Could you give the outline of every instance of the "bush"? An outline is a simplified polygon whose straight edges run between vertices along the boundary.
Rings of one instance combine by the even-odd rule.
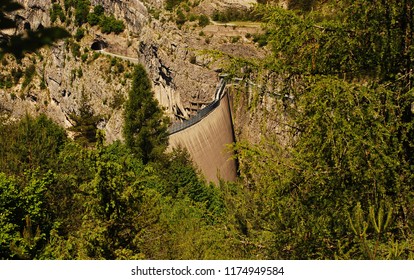
[[[267,45],[268,41],[267,43],[268,37],[269,35],[265,33],[266,34],[254,34],[253,37],[253,41],[257,43],[258,43],[259,47],[263,47]]]
[[[106,34],[113,32],[117,34],[118,34],[124,31],[125,27],[125,26],[122,20],[116,20],[114,16],[108,16],[110,17],[103,16],[100,21],[100,23],[101,31],[104,33],[108,33]]]
[[[98,58],[99,58],[100,54],[99,52],[94,52],[92,59],[95,60]]]
[[[116,110],[122,107],[126,100],[122,93],[115,93],[115,95],[113,97],[112,102],[110,102],[109,106],[114,110]]]
[[[87,60],[88,56],[88,55],[89,54],[85,53],[81,55],[81,59],[83,63],[84,62]]]
[[[210,23],[210,19],[205,15],[203,14],[199,16],[199,25],[200,27],[204,27],[208,25]]]
[[[92,26],[98,25],[100,22],[100,17],[94,13],[90,13],[87,18],[88,23]]]
[[[234,36],[231,38],[231,42],[233,43],[237,43],[241,38],[240,36]]]
[[[94,7],[94,9],[93,13],[90,13],[87,18],[89,24],[92,26],[98,25],[103,19],[104,15],[104,9],[102,5],[98,5]]]
[[[261,19],[261,14],[256,12],[253,8],[247,10],[243,9],[238,9],[240,10],[234,9],[229,8],[224,11],[217,11],[217,10],[213,12],[212,19],[215,21],[221,22],[240,21],[260,21]]]
[[[104,15],[104,7],[102,5],[98,5],[94,7],[94,11],[93,13],[98,16],[100,16]]]
[[[51,10],[50,11],[50,18],[52,23],[56,21],[58,17],[62,23],[66,21],[66,17],[64,13],[63,9],[59,4],[55,3],[54,3]]]
[[[24,88],[28,85],[29,85],[32,80],[36,70],[34,63],[27,68],[26,69],[24,75],[24,80],[22,86]]]
[[[81,50],[81,46],[78,44],[73,42],[71,44],[71,51],[74,57],[78,57],[81,55],[80,48]]]
[[[80,26],[85,23],[87,22],[89,13],[90,6],[90,2],[87,0],[78,0],[75,9],[75,21],[78,26]]]
[[[171,11],[182,2],[184,1],[182,0],[166,0],[165,7],[168,11]]]
[[[77,41],[79,42],[85,35],[85,29],[83,28],[78,28],[74,36],[76,40]]]
[[[179,25],[183,25],[187,20],[186,16],[184,14],[181,9],[178,9],[176,13],[177,17],[176,18],[176,24]]]
[[[23,76],[23,70],[22,72],[21,68],[16,68],[18,69],[13,68],[11,72],[11,74],[13,78],[15,84],[17,84],[22,76]]]

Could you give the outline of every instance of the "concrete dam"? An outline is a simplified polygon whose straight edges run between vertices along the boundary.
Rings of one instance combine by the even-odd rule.
[[[186,121],[173,124],[169,129],[169,148],[180,147],[187,149],[194,163],[201,171],[207,180],[217,183],[221,179],[228,181],[234,181],[237,176],[237,167],[233,152],[226,146],[235,142],[230,99],[226,87],[225,79],[222,77],[215,93],[215,100],[207,106],[198,112],[198,114]]]
[[[226,88],[226,77],[222,76],[216,89],[214,101],[201,110],[194,116],[189,119],[182,122],[175,123],[168,129],[169,135],[169,149],[181,147],[187,149],[196,167],[200,170],[207,180],[217,183],[221,179],[228,181],[234,181],[237,177],[237,167],[233,152],[226,146],[235,142],[233,123],[231,109],[230,98]],[[139,59],[106,52],[105,50],[109,44],[99,37],[94,40],[91,46],[93,50],[115,57],[135,63],[139,63]]]

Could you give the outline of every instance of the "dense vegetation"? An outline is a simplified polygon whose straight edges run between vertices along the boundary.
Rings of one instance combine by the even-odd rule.
[[[64,6],[62,7],[59,2],[53,4],[50,10],[50,17],[52,22],[54,22],[59,18],[62,23],[69,25],[73,17],[75,25],[80,27],[87,23],[88,23],[92,26],[99,26],[103,33],[114,33],[118,34],[124,31],[125,26],[122,20],[118,20],[112,15],[106,15],[104,7],[101,5],[97,5],[93,7],[93,11],[91,11],[91,4],[89,0],[64,0]]]
[[[85,139],[90,139],[90,129],[78,126],[77,133],[86,136],[69,140],[64,130],[43,115],[36,118],[27,116],[18,122],[0,125],[0,209],[2,214],[0,221],[0,259],[128,259],[151,258],[163,259],[178,258],[225,258],[240,257],[239,252],[231,249],[233,240],[227,238],[231,231],[227,229],[225,200],[222,193],[202,180],[191,164],[186,153],[178,150],[165,154],[165,120],[153,99],[148,78],[142,66],[137,66],[133,76],[133,87],[130,92],[125,117],[125,129],[126,145],[116,142],[110,145],[104,145],[102,132],[98,130],[95,141],[84,146]],[[86,118],[90,112],[86,106],[77,119]]]
[[[278,92],[270,92],[272,96],[290,97],[282,99],[279,114],[283,114],[287,123],[281,123],[285,133],[283,138],[272,132],[264,131],[265,136],[259,144],[239,143],[236,147],[240,159],[243,184],[257,201],[251,204],[258,214],[250,218],[254,229],[259,232],[269,232],[267,257],[300,259],[367,258],[414,258],[414,217],[411,210],[414,206],[413,157],[414,146],[413,93],[412,89],[413,37],[413,14],[411,1],[372,1],[325,1],[324,9],[309,12],[305,9],[292,11],[279,8],[265,8],[266,18],[266,41],[273,54],[262,64],[262,71],[282,78]]]

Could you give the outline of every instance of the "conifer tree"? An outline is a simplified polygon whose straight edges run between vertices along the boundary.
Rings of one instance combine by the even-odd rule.
[[[88,102],[88,98],[82,93],[82,104],[80,108],[78,113],[72,112],[69,116],[72,121],[74,121],[74,126],[68,130],[75,132],[76,134],[74,138],[77,142],[86,147],[87,146],[96,142],[97,141],[96,134],[97,130],[97,126],[102,117],[100,115],[96,115],[91,107]]]
[[[158,103],[153,97],[153,93],[151,90],[151,84],[143,65],[137,65],[133,74],[133,81],[132,88],[129,93],[129,98],[126,104],[125,113],[124,135],[126,144],[136,155],[142,159],[144,164],[159,157],[163,152],[167,146],[168,139],[167,130],[168,119],[163,114],[163,112]]]

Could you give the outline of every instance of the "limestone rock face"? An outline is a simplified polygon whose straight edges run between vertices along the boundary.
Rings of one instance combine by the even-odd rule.
[[[101,128],[105,130],[109,142],[122,138],[122,106],[112,106],[120,96],[125,99],[130,88],[131,81],[124,74],[131,73],[134,63],[140,62],[145,66],[152,81],[155,96],[173,121],[188,118],[214,99],[214,92],[219,79],[220,65],[216,66],[210,56],[200,53],[206,50],[219,50],[235,54],[247,52],[248,56],[256,56],[255,50],[250,51],[251,47],[242,43],[237,47],[227,43],[231,38],[230,32],[236,32],[235,28],[227,28],[223,26],[217,26],[221,31],[199,27],[197,20],[178,28],[168,11],[156,19],[149,11],[155,9],[163,9],[165,0],[90,0],[92,5],[102,5],[106,12],[125,22],[126,30],[119,35],[109,34],[102,34],[98,28],[85,26],[87,35],[79,42],[74,42],[80,46],[81,56],[74,56],[71,45],[62,41],[40,52],[42,59],[36,59],[36,55],[24,59],[21,65],[14,64],[10,66],[23,69],[34,63],[37,75],[29,87],[15,86],[9,90],[0,90],[0,104],[12,113],[14,118],[19,118],[27,112],[32,114],[45,113],[66,128],[73,125],[69,117],[70,113],[78,111],[86,99],[95,113],[102,116]],[[52,5],[51,0],[16,0],[24,5],[25,9],[18,12],[20,24],[29,24],[33,30],[43,26],[50,26],[50,9]],[[239,5],[246,6],[250,5],[248,0],[202,1],[196,9],[201,13],[207,7]],[[103,54],[95,59],[96,52],[91,50],[91,45],[98,38],[109,44],[105,50],[108,55]],[[115,56],[124,66],[125,72],[117,73],[117,66],[111,64]],[[77,26],[70,25],[66,28],[72,32],[76,32]],[[215,36],[220,33],[225,35]]]
[[[15,0],[23,5],[26,9],[18,10],[18,19],[23,22],[29,24],[31,29],[35,30],[44,26],[50,26],[50,19],[49,12],[51,4],[51,0]]]
[[[142,2],[137,0],[91,0],[91,4],[95,6],[98,5],[102,5],[105,9],[105,11],[109,12],[115,15],[115,17],[124,19],[126,23],[128,30],[135,33],[139,33],[148,20],[148,13],[146,8]]]

